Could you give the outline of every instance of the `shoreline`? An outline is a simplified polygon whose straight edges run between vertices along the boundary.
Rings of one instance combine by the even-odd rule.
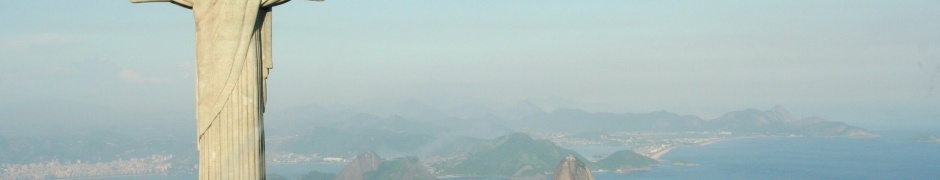
[[[697,145],[701,146],[705,146],[721,141],[725,140],[729,140],[731,138],[727,139],[719,139],[721,138],[718,139],[710,140],[700,144]]]
[[[734,140],[748,139],[757,138],[761,138],[761,136],[756,136],[754,137],[745,137],[725,138],[721,138],[710,140],[702,143],[696,144],[699,146],[707,146],[718,142]],[[663,150],[650,155],[650,158],[655,159],[653,160],[661,161],[661,157],[667,154],[672,150],[676,148],[682,146],[686,146],[684,145],[673,145]]]
[[[660,159],[660,157],[666,154],[678,146],[671,146],[661,151],[655,153],[650,156],[650,158],[659,161]]]
[[[749,139],[764,138],[773,138],[773,136],[746,136],[748,137],[743,137],[725,138],[717,139],[709,141],[699,144],[701,146],[706,146],[717,142],[733,140]],[[795,138],[793,137],[783,137],[786,138]]]

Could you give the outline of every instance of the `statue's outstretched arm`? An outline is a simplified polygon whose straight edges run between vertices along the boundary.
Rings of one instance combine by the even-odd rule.
[[[271,7],[279,5],[287,2],[291,0],[261,0],[262,4],[261,3],[262,7]],[[320,2],[325,0],[307,0],[310,1],[316,1]]]
[[[187,8],[191,9],[192,7],[192,0],[130,0],[130,2],[135,3],[139,3],[158,2],[170,2],[181,6]]]

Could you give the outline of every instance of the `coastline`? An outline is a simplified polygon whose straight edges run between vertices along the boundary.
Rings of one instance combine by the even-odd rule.
[[[750,136],[748,137],[742,137],[726,138],[722,138],[716,139],[699,144],[701,146],[706,146],[717,142],[733,140],[749,139],[760,138],[769,138],[765,136]]]
[[[667,148],[666,148],[663,150],[655,153],[650,156],[650,158],[651,158],[658,161],[660,160],[659,158],[664,155],[671,151],[673,149],[679,146],[671,146]]]
[[[840,177],[848,179],[863,179],[875,177],[886,179],[936,179],[937,175],[935,165],[940,155],[936,153],[940,147],[936,144],[908,142],[904,137],[895,136],[894,139],[872,141],[852,139],[811,137],[806,138],[770,137],[711,144],[716,146],[697,146],[693,144],[677,149],[668,156],[661,157],[662,162],[651,171],[626,175],[611,175],[604,179],[730,179],[729,175],[744,179],[819,179],[819,177]],[[672,164],[674,162],[686,162],[699,164],[699,166],[689,167]],[[820,170],[806,167],[820,165],[833,168]],[[837,149],[841,151],[822,151],[818,149]]]
[[[716,139],[704,142],[705,143],[697,144],[700,146],[706,146],[714,143],[717,142],[725,140],[729,140],[733,138],[728,138],[730,139]]]
[[[745,137],[725,138],[718,138],[697,144],[699,146],[705,146],[710,145],[717,142],[733,140],[749,139],[756,138],[761,138],[761,136],[757,136],[753,137]],[[649,157],[658,161],[661,160],[660,158],[668,153],[675,148],[684,145],[673,145],[663,150],[650,155]]]

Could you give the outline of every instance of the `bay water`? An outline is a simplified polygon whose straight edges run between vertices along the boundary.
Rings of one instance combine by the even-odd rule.
[[[705,146],[691,145],[677,147],[661,158],[662,163],[648,171],[641,171],[622,174],[603,172],[595,172],[594,177],[599,180],[634,179],[940,179],[940,143],[920,142],[911,141],[904,136],[884,135],[880,138],[872,139],[823,138],[754,138],[719,141]],[[303,164],[279,164],[269,165],[268,172],[295,179],[307,172],[313,170],[330,173],[337,173],[344,164],[305,163]],[[567,146],[587,157],[597,154],[609,153],[630,148],[622,146]],[[672,166],[670,161],[680,161],[694,163],[698,166]],[[476,178],[455,178],[459,179],[478,179]]]

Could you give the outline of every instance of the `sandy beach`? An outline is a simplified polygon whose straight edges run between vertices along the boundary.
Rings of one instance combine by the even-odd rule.
[[[751,137],[743,137],[727,138],[717,139],[705,142],[700,144],[700,146],[706,146],[711,144],[714,143],[722,141],[735,140],[745,139],[760,138],[765,138],[762,136],[755,136]]]
[[[657,152],[654,154],[649,157],[656,160],[659,160],[660,157],[666,154],[673,149],[677,147],[678,146],[671,146],[669,147],[664,149],[664,150]]]
[[[697,145],[701,146],[705,146],[718,142],[722,141],[735,140],[743,139],[756,138],[760,138],[758,137],[738,137],[734,138],[722,138],[710,140],[699,144]],[[681,145],[673,145],[663,150],[650,155],[650,158],[657,160],[661,160],[659,158],[668,153],[673,149]]]
[[[707,141],[698,145],[702,146],[706,146],[711,144],[717,142],[725,140],[729,140],[731,138],[727,139],[723,139],[717,138],[719,139],[715,139],[708,141]]]

